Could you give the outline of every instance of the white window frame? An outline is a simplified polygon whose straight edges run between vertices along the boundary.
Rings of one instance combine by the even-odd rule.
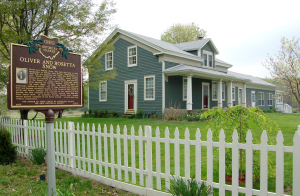
[[[268,93],[267,107],[268,106],[273,106],[273,94],[272,93]],[[271,105],[269,104],[271,100],[272,104]]]
[[[213,64],[214,62],[213,53],[209,51],[203,50],[203,57],[204,61],[203,62],[203,66],[213,68],[214,67]],[[206,60],[207,64],[205,65],[204,53],[205,54],[207,55],[207,62]],[[209,66],[209,56],[211,56],[212,60],[211,62],[211,66]]]
[[[212,81],[212,101],[217,101],[218,93],[218,88],[217,81]],[[216,98],[214,98],[214,91],[216,91]],[[216,90],[214,90],[214,85],[216,85]]]
[[[283,104],[283,95],[281,93],[277,92],[276,95],[276,104]]]
[[[99,86],[99,102],[106,102],[107,100],[107,81],[100,81]],[[105,84],[105,90],[106,88],[105,95],[105,99],[102,99],[101,96],[102,91],[103,92],[101,87],[104,82]]]
[[[183,77],[183,80],[182,81],[183,81],[182,89],[183,88],[183,101],[187,101],[187,77]],[[186,80],[186,89],[184,88],[184,82]],[[184,97],[184,95],[186,94],[186,97]],[[186,92],[186,93],[185,92]]]
[[[137,46],[132,46],[128,47],[127,53],[128,67],[132,67],[137,66],[137,58],[138,60],[137,53]],[[135,56],[136,58],[136,63],[134,64],[130,64],[130,59],[129,61],[130,57],[134,57]],[[136,55],[135,55],[130,56],[130,51],[129,53],[130,49],[133,49],[134,47],[136,51]]]
[[[258,106],[264,106],[265,105],[264,100],[264,92],[258,92]]]
[[[232,92],[232,101],[235,101],[235,95],[236,97],[235,91],[235,87],[232,87],[231,94]]]
[[[108,51],[110,52],[105,53],[105,70],[109,70],[113,69],[113,55],[113,51]],[[112,66],[111,68],[109,68],[107,63],[109,62],[107,59],[107,54],[108,54],[111,53],[112,54],[112,58],[111,62]]]
[[[144,100],[151,101],[155,100],[155,75],[147,75],[149,76],[144,76]],[[148,78],[153,78],[153,98],[147,98],[146,95],[146,79]]]
[[[222,101],[225,101],[225,89],[226,87],[225,82],[222,82]]]

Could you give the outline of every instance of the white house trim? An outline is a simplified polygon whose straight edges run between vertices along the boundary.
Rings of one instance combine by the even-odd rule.
[[[193,105],[192,100],[192,75],[188,75],[190,76],[187,76],[187,96],[186,109],[188,110],[192,110],[192,103]]]
[[[138,87],[137,89],[137,80],[126,80],[128,81],[124,81],[124,87],[125,85],[124,90],[125,88],[124,93],[124,113],[130,113],[131,111],[128,110],[128,84],[134,84],[134,110],[131,112],[133,112],[136,113],[138,104],[137,103],[138,92],[137,91]]]
[[[243,92],[242,99],[242,107],[247,107],[246,96],[246,83],[243,83],[243,90],[242,94]]]
[[[233,102],[232,97],[232,81],[229,81],[227,87],[227,97],[228,95],[227,106],[228,108],[232,107],[232,100]]]
[[[133,46],[129,46],[127,49],[127,66],[129,67],[133,67],[138,65],[138,55],[137,46],[135,45]],[[130,57],[135,57],[133,56],[129,56],[130,53],[129,52],[130,49],[132,49],[135,48],[136,52],[136,56],[135,54],[136,59],[136,63],[134,64],[130,64],[130,59],[129,61]]]
[[[155,90],[156,92],[155,83],[155,75],[146,75],[148,76],[144,76],[144,100],[147,101],[155,101]],[[146,95],[146,79],[148,78],[153,78],[153,98],[147,98]]]
[[[221,79],[217,81],[217,93],[218,107],[221,107],[221,109],[223,104],[222,103],[222,79]]]
[[[105,71],[113,69],[114,65],[114,59],[113,55],[114,57],[113,51],[109,51],[105,53]],[[111,59],[112,63],[112,67],[110,68],[107,67],[108,60],[107,59],[107,54],[108,54],[111,53],[112,55],[112,61]]]

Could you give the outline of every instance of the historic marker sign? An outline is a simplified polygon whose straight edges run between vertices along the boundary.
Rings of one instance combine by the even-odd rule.
[[[33,109],[40,110],[51,109],[77,108],[84,107],[81,65],[81,55],[73,53],[63,45],[59,43],[57,38],[49,38],[46,36],[40,36],[40,40],[34,40],[30,42],[22,44],[11,44],[11,63],[9,76],[8,99],[8,108],[14,110],[22,110]]]

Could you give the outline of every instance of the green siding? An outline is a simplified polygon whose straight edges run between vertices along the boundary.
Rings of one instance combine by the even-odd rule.
[[[275,101],[272,97],[273,102],[272,100],[272,105],[273,106],[268,106],[268,94],[271,93],[273,95],[275,95],[275,91],[273,90],[265,90],[257,89],[247,88],[246,90],[246,94],[247,106],[251,106],[252,105],[251,100],[251,93],[252,95],[251,91],[255,91],[256,101],[255,106],[260,108],[262,110],[269,110],[270,108],[271,107],[275,108]],[[260,93],[260,92],[264,93],[264,104],[263,106],[259,106],[258,103],[259,103],[258,98],[258,93]]]
[[[186,51],[194,55],[198,56],[198,50],[194,50],[190,51]]]
[[[180,64],[176,63],[165,61],[165,69],[167,69],[178,65]]]
[[[120,39],[115,42],[114,46],[115,48],[113,54],[113,65],[119,75],[115,78],[107,82],[107,102],[99,102],[99,89],[90,89],[89,93],[90,97],[89,102],[89,108],[92,109],[100,109],[98,110],[108,109],[108,111],[114,110],[118,113],[124,113],[124,98],[125,94],[124,89],[124,81],[129,80],[137,80],[138,93],[137,98],[137,110],[142,109],[146,113],[154,112],[161,113],[162,111],[162,65],[158,61],[158,57],[154,55],[150,52],[140,47],[137,47],[137,67],[127,67],[127,47],[135,45],[123,39]],[[155,75],[155,101],[144,101],[144,75]],[[101,59],[102,65],[106,64],[104,63],[104,55]]]

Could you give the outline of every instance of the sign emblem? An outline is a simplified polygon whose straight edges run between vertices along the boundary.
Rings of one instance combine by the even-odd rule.
[[[40,40],[42,40],[42,45],[39,46],[39,51],[43,56],[45,58],[52,60],[60,53],[59,48],[57,48],[58,38],[50,38],[44,35],[40,35]]]

